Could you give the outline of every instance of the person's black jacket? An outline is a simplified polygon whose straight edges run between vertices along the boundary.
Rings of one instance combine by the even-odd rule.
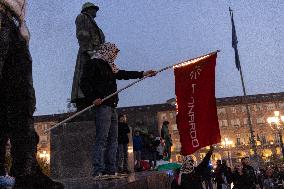
[[[99,59],[93,59],[86,63],[83,67],[83,72],[81,78],[80,77],[81,89],[85,96],[87,102],[90,104],[95,100],[99,98],[103,99],[109,95],[117,91],[116,79],[121,80],[135,79],[143,77],[143,73],[144,72],[119,70],[117,74],[113,73],[111,68],[108,63],[103,60]],[[103,102],[102,104],[105,105],[116,107],[118,102],[118,95],[115,96]]]
[[[127,123],[119,122],[118,123],[118,144],[128,144],[129,142],[128,133],[130,133],[130,131],[129,127]]]
[[[245,176],[245,182],[249,185],[253,187],[257,184],[257,180],[255,172],[253,167],[248,165],[243,165],[243,170],[242,168],[243,173]]]
[[[244,174],[242,175],[239,174],[238,171],[235,170],[232,174],[232,181],[234,186],[233,189],[249,189],[249,187],[245,181],[246,180],[246,176]]]
[[[181,184],[180,188],[183,189],[202,189],[202,179],[204,176],[205,178],[208,173],[205,172],[209,171],[208,169],[210,158],[212,154],[212,150],[210,150],[206,155],[200,164],[196,167],[195,167],[193,172],[189,174],[182,174],[181,177]]]

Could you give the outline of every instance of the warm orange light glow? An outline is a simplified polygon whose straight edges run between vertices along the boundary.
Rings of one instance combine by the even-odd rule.
[[[203,60],[211,56],[211,54],[207,55],[206,55],[192,60],[186,61],[182,63],[178,64],[174,66],[173,67],[173,68],[177,68],[189,65],[189,64],[193,64],[200,61],[201,60]]]

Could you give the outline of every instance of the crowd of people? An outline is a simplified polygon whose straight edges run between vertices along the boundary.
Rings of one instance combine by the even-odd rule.
[[[249,157],[242,158],[240,163],[235,164],[233,169],[227,165],[226,160],[217,160],[215,169],[210,162],[210,157],[212,154],[213,148],[211,148],[203,160],[198,166],[194,167],[194,160],[189,156],[185,156],[180,170],[176,170],[174,179],[172,183],[172,189],[239,189],[284,189],[284,164],[279,165],[267,166],[263,169],[254,169],[250,164]]]
[[[132,139],[133,143],[134,163],[135,171],[154,170],[157,166],[157,160],[169,160],[171,152],[171,148],[172,144],[170,136],[168,131],[168,127],[169,122],[165,121],[161,130],[162,136],[164,137],[158,137],[151,133],[144,133],[137,129],[134,130]],[[118,116],[118,138],[117,161],[118,173],[130,173],[128,166],[128,153],[129,137],[130,129],[127,123],[127,116],[122,114]]]

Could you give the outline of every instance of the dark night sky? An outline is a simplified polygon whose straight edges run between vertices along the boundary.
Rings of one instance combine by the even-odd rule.
[[[98,0],[93,2],[101,7],[96,19],[98,24],[105,33],[107,41],[116,43],[121,51],[116,63],[122,69],[135,70],[159,69],[163,67],[219,49],[221,50],[218,56],[216,74],[216,97],[222,97],[242,95],[240,78],[234,64],[234,54],[231,44],[231,26],[228,8],[230,5],[234,11],[234,15],[239,44],[239,51],[248,93],[253,94],[277,92],[284,91],[283,65],[284,61],[284,0],[268,0],[264,1],[252,0],[227,1],[223,0],[138,0]],[[37,114],[52,114],[66,109],[66,100],[70,97],[72,81],[78,47],[77,40],[75,36],[75,19],[85,1],[79,0],[29,0],[27,21],[32,35],[30,47],[33,58],[33,74],[37,100]],[[161,103],[175,96],[173,70],[168,70],[139,84],[120,94],[120,101],[119,106],[128,106]],[[119,88],[126,85],[131,81],[119,81]]]

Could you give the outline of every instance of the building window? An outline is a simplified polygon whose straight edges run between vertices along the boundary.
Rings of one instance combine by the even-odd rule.
[[[170,118],[173,119],[174,119],[175,115],[175,112],[171,112],[170,114]]]
[[[264,134],[261,134],[260,139],[261,143],[263,144],[267,144],[267,142],[266,138]]]
[[[263,109],[262,105],[261,104],[257,104],[256,106],[258,111],[262,111]]]
[[[228,125],[228,121],[226,120],[219,120],[219,126],[222,127],[227,127]]]
[[[162,113],[161,116],[161,120],[164,120],[162,121],[167,120],[167,116],[166,113]]]
[[[280,138],[278,133],[275,133],[274,137],[275,135],[275,143],[279,144],[280,142]]]
[[[236,146],[237,145],[241,145],[241,141],[240,134],[237,134]]]
[[[266,122],[264,117],[260,117],[256,119],[257,124],[261,124],[266,123]]]
[[[231,125],[237,127],[241,126],[240,125],[240,120],[238,119],[235,119],[231,120]]]
[[[218,114],[226,114],[226,112],[225,108],[218,108],[217,111]]]
[[[284,109],[284,103],[279,103],[279,107],[280,109]]]
[[[275,104],[267,104],[267,110],[275,110]]]
[[[45,135],[41,135],[43,136],[39,136],[39,139],[40,143],[46,143],[47,141],[47,136]]]
[[[237,108],[235,107],[231,107],[231,112],[233,113],[237,113]]]
[[[244,125],[248,125],[248,118],[244,118],[243,121]]]
[[[177,125],[178,124],[174,124],[172,125],[173,131],[177,131],[178,130]]]

